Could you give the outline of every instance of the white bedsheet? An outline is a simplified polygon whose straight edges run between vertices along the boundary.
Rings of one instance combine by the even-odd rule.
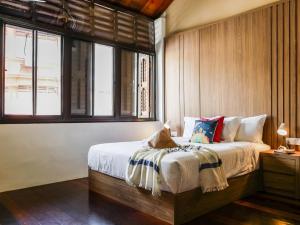
[[[174,193],[179,193],[191,190],[199,187],[201,182],[198,178],[199,174],[198,170],[199,162],[191,153],[181,152],[177,152],[166,155],[161,162],[161,169],[162,181],[161,190],[168,191]],[[231,142],[229,143],[207,144],[194,144],[197,145],[201,145],[217,152],[222,161],[225,172],[227,178],[229,178],[246,174],[258,169],[259,163],[259,152],[270,149],[269,145],[246,142]],[[89,151],[88,156],[88,164],[91,169],[124,180],[127,163],[130,156],[136,151],[145,146],[145,141],[137,141],[133,142],[125,142],[101,144],[92,146]],[[190,144],[186,138],[179,137],[174,138],[175,142],[182,145],[185,144]]]

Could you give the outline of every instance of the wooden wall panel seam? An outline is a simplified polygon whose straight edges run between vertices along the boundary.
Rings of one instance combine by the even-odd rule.
[[[297,99],[296,97],[297,104],[296,108],[297,110],[296,114],[297,132],[297,137],[300,137],[300,0],[297,0],[296,3],[296,32],[296,46],[297,50],[296,54],[297,66],[297,74],[296,81],[297,87],[296,85],[297,91]]]
[[[277,40],[276,36],[277,32],[276,28],[277,26],[276,19],[277,21],[277,13],[276,15],[277,10],[276,6],[272,6],[271,17],[272,34],[271,41],[272,47],[271,54],[272,60],[271,65],[272,69],[271,72],[272,76],[271,81],[272,82],[271,89],[271,102],[272,108],[271,112],[272,126],[271,128],[273,132],[273,130],[277,129],[277,93],[276,82],[277,78],[273,76],[277,75],[277,71],[275,66],[273,66],[277,64]],[[276,141],[277,140],[276,133],[272,132],[272,140],[271,144],[273,145],[277,144]]]
[[[289,83],[290,87],[290,132],[291,130],[290,136],[295,137],[296,135],[296,118],[295,120],[297,110],[296,105],[296,76],[296,60],[295,62],[296,54],[296,37],[295,33],[296,25],[295,21],[296,19],[295,9],[296,11],[295,4],[295,0],[291,0],[290,11],[290,79]]]
[[[290,121],[290,91],[289,87],[290,81],[290,63],[289,65],[290,60],[289,56],[290,52],[289,53],[290,45],[290,41],[289,43],[290,35],[290,30],[289,11],[290,1],[283,4],[283,56],[283,95],[284,93],[283,102],[283,123],[284,121],[288,128],[288,131],[289,135],[291,130]]]
[[[184,111],[185,107],[184,94],[185,96],[184,81],[184,73],[183,75],[184,67],[184,62],[183,58],[184,54],[184,36],[182,35],[181,34],[179,40],[180,38],[179,52],[180,58],[179,62],[180,68],[179,72],[180,88],[180,125],[181,128],[180,133],[182,136],[183,132],[184,122],[183,118],[185,113]]]
[[[277,63],[278,71],[278,78],[277,82],[278,88],[278,125],[283,122],[285,122],[284,119],[284,68],[284,20],[283,15],[284,17],[283,11],[284,9],[283,4],[279,4],[278,7],[278,15],[277,19],[278,29],[278,36],[277,40],[278,46],[278,65]],[[278,139],[279,143],[277,144],[282,144],[283,139],[281,138],[283,137],[278,136]]]
[[[201,60],[200,56],[200,52],[201,44],[200,46],[201,41],[200,34],[200,30],[197,30],[198,36],[198,40],[197,40],[199,48],[198,57],[198,69],[199,77],[198,84],[199,88],[198,99],[198,111],[200,115],[201,113],[201,91],[200,89],[201,85],[201,81],[200,66],[200,60]]]

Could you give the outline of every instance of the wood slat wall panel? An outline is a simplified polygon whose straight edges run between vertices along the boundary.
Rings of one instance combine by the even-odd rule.
[[[283,86],[284,88],[283,75],[284,69],[283,60],[284,62],[283,53],[283,47],[284,41],[283,34],[283,6],[284,5],[280,4],[277,9],[278,9],[278,16],[277,21],[278,31],[277,36],[278,34],[277,41],[277,52],[278,56],[277,67],[278,75],[277,79],[278,93],[278,124],[282,121],[283,123],[284,119],[284,91]],[[278,140],[281,145],[283,139],[279,136],[278,135]]]
[[[261,94],[268,95],[269,92],[257,85],[256,78],[261,80],[261,83],[266,83],[269,79],[265,74],[268,67],[261,66],[268,60],[266,55],[257,53],[263,48],[268,48],[268,46],[260,46],[254,47],[254,43],[259,44],[267,31],[266,26],[263,26],[263,23],[258,23],[259,19],[252,16],[240,17],[235,19],[231,19],[217,26],[218,28],[215,40],[210,40],[212,46],[216,45],[216,50],[215,55],[205,56],[205,54],[201,54],[201,59],[207,56],[208,65],[200,65],[201,81],[201,101],[202,115],[207,115],[212,116],[222,112],[226,115],[249,115],[255,113],[261,113],[269,110],[267,101],[263,99],[258,102],[256,100]],[[202,69],[206,66],[216,68],[216,71],[202,73]],[[214,66],[208,61],[215,59]],[[209,92],[213,97],[213,99],[209,98]],[[253,55],[258,55],[254,61]],[[207,43],[201,43],[202,46]],[[241,107],[241,102],[244,105]],[[262,16],[257,14],[258,17]]]
[[[297,50],[296,54],[297,60],[297,73],[296,71],[297,78],[296,76],[297,82],[297,111],[296,115],[297,123],[297,137],[300,137],[300,98],[300,0],[297,0],[296,3],[296,40]]]
[[[177,130],[178,133],[180,133],[182,128],[181,129],[180,106],[180,86],[179,77],[180,79],[179,72],[179,63],[173,64],[173,62],[179,62],[179,49],[180,45],[179,41],[179,36],[175,36],[170,38],[166,44],[166,55],[165,60],[166,70],[167,72],[165,78],[165,82],[169,85],[165,87],[165,96],[169,96],[165,100],[165,112],[168,119],[172,121],[172,129]]]
[[[278,25],[277,27],[278,12],[277,5],[273,6],[272,7],[272,54],[271,52],[272,60],[272,101],[271,99],[272,105],[272,125],[271,129],[273,130],[277,130],[278,128],[278,87],[277,83],[278,75],[278,69],[277,65],[278,59],[277,42],[278,38]],[[274,146],[278,146],[278,136],[276,132],[272,132],[272,143],[270,143]]]
[[[184,45],[184,35],[180,35],[179,38],[179,61],[180,59],[179,68],[179,100],[180,118],[180,125],[181,129],[180,132],[182,135],[183,131],[184,124],[185,106],[186,102],[185,101],[185,93],[184,76],[184,54],[185,50]]]
[[[183,35],[184,39],[183,41],[184,49],[183,56],[184,56],[183,60],[184,88],[184,102],[189,102],[189,104],[184,104],[184,111],[186,116],[196,116],[200,114],[200,94],[199,90],[200,86],[199,87],[200,82],[199,65],[199,31],[195,30],[197,31],[188,32]]]
[[[297,77],[296,70],[296,5],[295,0],[292,0],[290,4],[290,56],[290,134],[293,138],[294,137],[296,136],[297,128],[297,119],[296,115],[297,109],[296,104],[297,104],[296,100],[297,96],[296,90],[297,92],[297,85],[296,80],[297,82],[296,75]]]
[[[290,16],[289,18],[290,12],[290,2],[287,2],[283,4],[284,12],[283,14],[284,30],[283,38],[284,42],[283,46],[284,50],[283,63],[284,70],[283,75],[283,85],[284,97],[283,101],[284,101],[283,107],[283,111],[284,115],[283,120],[289,129],[290,132],[290,50],[290,20]]]
[[[282,143],[283,139],[277,135],[276,131],[280,123],[285,122],[289,128],[289,137],[300,136],[300,83],[300,0],[286,0],[271,5],[206,26],[177,34],[171,38],[182,36],[184,40],[178,50],[180,55],[185,57],[177,57],[175,61],[167,60],[169,54],[166,48],[166,76],[170,76],[169,68],[179,65],[184,67],[180,75],[184,78],[179,80],[179,86],[183,101],[179,101],[179,106],[176,110],[181,117],[188,116],[210,116],[222,114],[228,116],[233,115],[250,116],[265,113],[269,116],[265,126],[264,137],[265,142],[275,147]],[[196,110],[195,102],[200,92],[199,111]],[[195,64],[199,48],[199,73]],[[183,124],[178,120],[174,126],[183,128]],[[195,42],[195,35],[199,35],[199,43]],[[166,93],[166,100],[174,98]],[[166,81],[166,89],[171,85]]]

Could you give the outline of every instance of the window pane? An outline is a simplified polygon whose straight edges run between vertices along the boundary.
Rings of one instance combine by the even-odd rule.
[[[91,43],[82,41],[74,40],[72,43],[72,51],[71,84],[71,113],[74,115],[91,115],[92,109],[91,111],[92,88],[92,65],[91,61],[92,57],[92,48]]]
[[[32,75],[33,71],[32,64],[33,66],[32,58],[33,56],[32,51],[33,47],[32,40],[32,30],[25,29],[17,27],[6,25],[5,28],[5,114],[24,115],[32,115],[33,113]]]
[[[95,67],[94,80],[94,115],[99,116],[112,116],[114,111],[113,110],[113,48],[103,45],[95,44],[95,48],[94,63]]]
[[[121,115],[126,116],[136,116],[137,114],[136,109],[137,109],[136,105],[137,101],[137,70],[136,72],[137,66],[137,53],[123,50],[121,56]]]
[[[61,37],[57,35],[50,34],[48,33],[38,32],[37,49],[37,115],[61,115]]]

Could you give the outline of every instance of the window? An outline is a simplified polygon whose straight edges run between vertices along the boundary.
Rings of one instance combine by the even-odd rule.
[[[32,89],[33,81],[33,63],[32,59],[33,53],[33,31],[26,29],[10,26],[6,26],[5,31],[5,109],[5,114],[18,115],[33,115],[33,93]]]
[[[113,60],[113,48],[108,46],[97,44],[92,45],[91,43],[83,41],[74,40],[72,44],[72,87],[71,102],[72,106],[71,108],[72,115],[99,116],[113,116],[114,112],[113,101],[113,93],[114,89],[113,84],[113,67],[114,69]],[[92,69],[94,64],[94,70]]]
[[[72,44],[71,79],[71,115],[92,115],[92,106],[91,102],[92,98],[92,47],[91,43],[77,40],[73,40]]]
[[[61,40],[60,36],[42,32],[37,32],[37,98],[37,104],[36,115],[61,115]]]
[[[94,67],[94,116],[111,116],[114,114],[113,101],[113,81],[114,83],[113,69],[114,65],[113,64],[113,49],[114,48],[98,44],[95,44]]]
[[[5,115],[61,115],[61,37],[57,35],[45,33],[13,26],[7,25],[5,27],[5,104],[4,111]]]
[[[154,96],[153,92],[154,88],[153,73],[153,57],[149,55],[145,54],[137,53],[125,50],[122,50],[121,57],[121,116],[136,116],[139,118],[149,118],[153,117],[154,111]]]
[[[0,93],[1,100],[4,104],[0,105],[0,122],[18,123],[27,122],[80,122],[123,121],[142,121],[155,119],[154,108],[154,55],[124,49],[119,46],[109,46],[84,38],[78,39],[73,36],[63,36],[39,30],[20,27],[14,25],[4,24],[3,34],[0,38],[4,38],[2,51],[5,59],[2,67],[4,76],[0,85],[4,89]]]
[[[124,116],[137,116],[137,53],[123,50],[121,54],[121,115]]]
[[[17,0],[0,1],[0,52],[1,56],[0,63],[0,123],[70,122],[135,121],[146,121],[155,119],[155,73],[154,62],[155,56],[154,21],[114,6],[114,4],[102,4],[96,1],[83,0],[48,0],[44,3],[28,3]]]

